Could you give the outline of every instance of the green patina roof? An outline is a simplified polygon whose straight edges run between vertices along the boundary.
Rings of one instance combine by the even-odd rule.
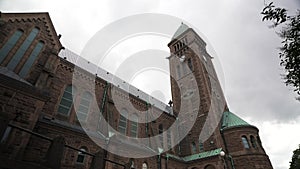
[[[251,125],[236,115],[231,112],[227,111],[223,113],[222,129],[229,128],[229,127],[244,126],[251,126]]]
[[[209,157],[219,155],[222,150],[222,148],[218,148],[220,149],[217,149],[209,151],[204,152],[197,154],[192,155],[184,157],[183,156],[184,161],[191,161],[195,160]]]
[[[182,160],[184,159],[180,157],[172,154],[167,154],[167,157],[170,157],[178,160]]]
[[[182,23],[181,24],[175,33],[172,38],[172,40],[177,38],[178,37],[187,30],[190,28],[186,25],[187,24]]]
[[[222,150],[222,148],[220,148],[213,150],[199,153],[197,154],[189,155],[191,156],[179,157],[171,154],[167,154],[168,157],[171,157],[175,159],[182,160],[186,162],[195,160],[209,157],[214,156],[215,156],[219,155]]]

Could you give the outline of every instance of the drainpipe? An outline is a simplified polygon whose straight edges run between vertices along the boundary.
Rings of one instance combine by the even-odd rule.
[[[100,113],[103,113],[104,111],[106,100],[108,92],[107,94],[107,92],[110,85],[110,83],[106,82],[106,84],[102,98],[101,106],[100,109]],[[108,154],[107,147],[108,149],[109,139],[107,144],[106,142],[106,146],[107,146],[105,150],[104,148],[104,157],[107,159],[109,159]],[[101,127],[100,124],[101,119],[101,115],[100,115],[97,126],[98,126],[97,130],[98,129]],[[105,115],[109,124],[109,119],[108,115],[109,116],[107,112],[107,109]],[[104,160],[103,163],[104,168],[106,167],[106,163]],[[107,125],[107,129],[108,131],[108,127]]]
[[[107,93],[110,83],[106,82],[106,84],[102,98],[101,107],[100,109],[102,113],[104,110],[105,103],[106,101]]]
[[[220,129],[221,136],[225,146],[225,150],[228,155],[227,155],[230,161],[231,167],[233,169],[235,169],[234,163],[232,157],[229,153],[227,145],[223,131],[223,128]],[[228,165],[226,158],[226,155],[225,158],[225,162],[226,168]]]
[[[169,156],[167,154],[166,157],[165,169],[168,169],[168,162]]]
[[[146,137],[148,137],[149,138],[148,140],[148,144],[150,147],[150,142],[149,131],[149,126],[148,122],[149,124],[148,119],[149,112],[148,112],[150,108],[150,104],[147,102],[146,101],[146,106],[147,110],[146,115],[146,125],[145,123],[146,127],[145,126]]]
[[[235,169],[234,162],[231,155],[228,155],[229,158],[231,163],[232,169]]]
[[[158,169],[161,169],[161,154],[157,155],[157,163]]]

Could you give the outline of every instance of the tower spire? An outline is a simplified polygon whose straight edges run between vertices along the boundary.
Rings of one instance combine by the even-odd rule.
[[[189,26],[188,26],[182,22],[181,23],[181,24],[178,28],[174,34],[172,38],[172,40],[177,38],[187,30],[189,29]]]

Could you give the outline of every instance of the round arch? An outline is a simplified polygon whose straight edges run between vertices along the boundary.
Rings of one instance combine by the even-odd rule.
[[[204,169],[216,169],[213,165],[209,164],[205,166]]]

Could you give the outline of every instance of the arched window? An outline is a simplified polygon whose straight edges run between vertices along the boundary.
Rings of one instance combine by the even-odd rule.
[[[163,141],[163,125],[161,124],[159,124],[159,137],[160,143],[163,149],[164,146]]]
[[[250,137],[250,141],[253,148],[257,148],[256,141],[254,137],[254,136],[251,135]]]
[[[215,169],[215,167],[214,166],[209,164],[210,165],[205,166],[205,168],[203,169]]]
[[[196,145],[195,142],[192,142],[191,146],[192,152],[192,153],[196,153],[197,151]]]
[[[132,119],[130,129],[131,130],[130,135],[133,137],[137,137],[138,133],[137,130],[138,132],[138,119],[137,115],[133,114],[135,115],[132,115]]]
[[[187,63],[190,70],[193,71],[193,66],[191,58],[188,58],[187,62],[189,63]]]
[[[84,92],[81,98],[81,100],[79,106],[77,110],[77,114],[78,120],[83,121],[85,121],[87,117],[91,103],[92,103],[92,93],[91,95],[88,91]]]
[[[242,136],[242,142],[244,146],[244,148],[249,149],[250,148],[248,140],[246,136]]]
[[[0,138],[0,143],[2,143],[6,142],[6,141],[8,138],[11,132],[12,128],[13,127],[8,126],[7,127],[4,133],[3,134],[1,140]]]
[[[258,144],[261,148],[262,146],[262,144],[259,136],[256,137],[257,139]]]
[[[147,163],[144,162],[142,165],[142,169],[148,169],[148,167]]]
[[[86,155],[87,154],[83,153],[84,152],[87,152],[86,148],[80,148],[80,150],[82,150],[78,152],[76,162],[82,164],[84,163],[86,156]],[[83,151],[82,153],[81,151],[82,151]]]
[[[178,153],[181,154],[181,144],[179,142],[178,147]]]
[[[62,114],[63,115],[69,115],[71,110],[71,108],[73,104],[73,96],[75,95],[76,91],[76,89],[71,85],[70,85],[65,88],[65,89],[58,108],[58,113]]]
[[[204,145],[202,140],[200,138],[199,141],[199,150],[200,152],[204,151]]]
[[[186,64],[182,64],[183,74],[184,75],[188,74],[187,73],[187,66],[186,68],[187,65]]]
[[[3,61],[11,49],[15,46],[17,42],[20,38],[22,36],[23,32],[22,30],[17,30],[8,40],[2,47],[0,50],[0,64]]]
[[[135,167],[134,161],[132,159],[131,164],[131,168],[134,169]]]
[[[20,47],[14,55],[8,64],[7,67],[10,70],[14,70],[15,68],[18,64],[27,50],[30,46],[37,35],[39,31],[39,29],[37,28],[33,28],[32,30]]]
[[[181,70],[180,65],[177,65],[176,67],[177,71],[177,75],[178,79],[181,78],[181,72],[180,68]]]
[[[44,43],[42,42],[38,42],[38,43],[35,47],[31,53],[29,57],[26,61],[19,73],[20,77],[25,78],[33,64],[43,47],[44,45]]]
[[[127,122],[128,112],[124,109],[122,109],[120,115],[118,129],[118,131],[124,134],[126,134],[127,126]]]

